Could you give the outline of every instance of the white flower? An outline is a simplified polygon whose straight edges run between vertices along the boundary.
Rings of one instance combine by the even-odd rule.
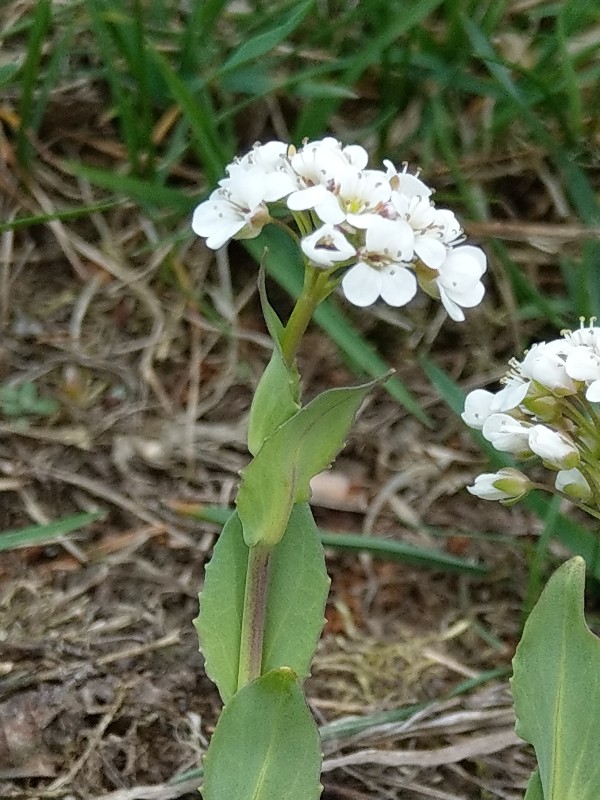
[[[276,172],[268,173],[258,166],[246,168],[238,164],[233,164],[228,167],[229,177],[222,180],[219,187],[211,193],[209,199],[197,206],[193,214],[192,227],[195,233],[205,238],[208,247],[216,250],[233,238],[253,238],[258,236],[270,217],[266,203],[280,199],[289,191],[289,178],[283,173]]]
[[[355,305],[362,307],[371,305],[380,297],[391,306],[398,307],[406,304],[414,297],[417,287],[415,275],[403,262],[406,249],[410,244],[410,230],[402,222],[376,217],[371,220],[366,230],[365,245],[360,252],[360,261],[345,274],[342,283],[342,289],[347,299]]]
[[[569,437],[542,424],[538,424],[529,429],[529,449],[543,460],[547,464],[558,470],[568,470],[578,465],[580,461],[580,455],[578,449]]]
[[[435,282],[439,291],[441,301],[449,315],[454,321],[464,321],[465,317],[462,308],[470,308],[478,305],[483,297],[485,290],[480,279],[486,269],[486,257],[481,249],[470,245],[463,245],[450,250],[445,260],[439,268],[439,275]]]
[[[395,190],[391,195],[391,204],[397,216],[408,223],[414,234],[414,241],[413,246],[414,252],[429,268],[438,269],[444,261],[447,255],[447,247],[441,240],[441,230],[435,225],[436,217],[436,211],[431,201],[426,197],[406,195]]]
[[[495,413],[486,419],[482,428],[482,434],[497,450],[518,455],[530,452],[529,441],[529,434],[530,426],[519,421],[504,413]]]
[[[573,331],[562,331],[563,335],[568,343],[574,346],[583,345],[590,347],[596,350],[596,352],[600,352],[600,327],[588,326],[585,328],[582,321],[580,329]]]
[[[478,389],[469,393],[465,400],[465,408],[461,415],[464,422],[474,429],[481,430],[487,418],[493,414],[512,410],[521,404],[527,393],[529,386],[528,382],[523,383],[511,381],[495,394],[486,390]]]
[[[407,164],[402,171],[398,172],[391,161],[385,159],[383,163],[386,168],[386,176],[392,189],[400,193],[409,197],[419,196],[420,197],[429,197],[433,192],[417,175],[413,175],[407,172]]]
[[[565,366],[567,374],[575,380],[590,382],[586,391],[586,398],[591,402],[600,402],[600,356],[596,350],[589,346],[581,345],[575,347],[568,353]]]
[[[532,345],[522,362],[515,365],[521,375],[540,384],[547,389],[561,396],[576,393],[577,387],[567,371],[565,357],[570,346],[562,339]]]
[[[576,468],[572,468],[567,470],[561,470],[556,474],[555,485],[556,489],[577,500],[587,501],[591,496],[591,489],[587,480],[580,470]]]
[[[312,263],[324,268],[332,268],[336,263],[345,261],[356,254],[356,250],[339,230],[331,225],[324,225],[313,233],[302,239],[301,246],[303,252]]]
[[[322,184],[291,193],[288,199],[288,207],[292,210],[304,210],[313,209],[323,222],[336,225],[346,221],[355,227],[366,228],[381,207],[389,198],[391,190],[384,173],[376,170],[359,170],[350,164],[339,168],[335,177],[329,181],[327,187]]]
[[[332,137],[327,137],[321,140],[305,143],[301,149],[291,156],[290,164],[298,180],[298,189],[288,197],[288,207],[293,211],[323,208],[335,209],[337,205],[332,191],[339,183],[344,172],[350,167],[355,172],[362,172],[368,163],[368,155],[364,149],[357,145],[342,147],[341,143]],[[333,210],[321,218],[323,222],[337,224],[345,218],[339,210],[336,215]]]
[[[239,159],[236,163],[246,169],[256,166],[260,167],[265,173],[277,171],[287,171],[288,165],[288,161],[287,156],[289,145],[283,142],[277,141],[271,141],[264,144],[255,144],[251,150]]]
[[[445,244],[450,245],[456,244],[457,241],[463,237],[463,231],[458,220],[453,212],[447,209],[436,209],[434,224],[439,233],[441,239]]]
[[[532,487],[532,483],[522,472],[512,468],[504,468],[495,473],[485,473],[477,477],[473,485],[466,487],[470,493],[482,499],[491,500],[520,500]]]

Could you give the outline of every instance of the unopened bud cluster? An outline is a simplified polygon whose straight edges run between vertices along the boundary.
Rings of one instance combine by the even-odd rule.
[[[367,152],[359,145],[344,146],[331,136],[317,141],[305,141],[300,149],[283,142],[275,141],[259,145],[227,166],[227,174],[207,200],[196,207],[191,225],[198,235],[204,237],[209,248],[218,249],[232,239],[255,238],[274,217],[279,222],[282,208],[295,220],[300,236],[300,247],[307,264],[339,277],[345,297],[356,306],[368,306],[380,299],[394,307],[403,306],[414,297],[419,286],[429,295],[440,299],[451,318],[458,321],[464,320],[463,309],[478,305],[485,293],[481,278],[487,267],[484,252],[477,247],[465,244],[462,229],[452,210],[435,208],[430,188],[415,174],[396,169],[390,161],[384,161],[382,169],[369,169]]]
[[[600,327],[584,326],[583,321],[579,330],[563,332],[561,339],[534,345],[521,361],[513,360],[503,381],[504,387],[496,393],[479,389],[472,392],[467,396],[462,417],[468,426],[481,431],[484,437],[499,451],[509,453],[519,458],[539,457],[544,466],[555,473],[553,491],[561,493],[595,513],[600,511]],[[468,490],[479,497],[509,503],[515,502],[536,486],[519,470],[505,469],[479,476]]]

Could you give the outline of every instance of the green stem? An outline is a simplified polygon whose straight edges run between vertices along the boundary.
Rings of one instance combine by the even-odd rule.
[[[240,652],[238,678],[238,690],[261,675],[264,633],[266,613],[269,570],[271,549],[258,546],[249,548],[240,644]]]
[[[249,549],[242,620],[238,677],[238,689],[260,676],[262,672],[263,645],[267,603],[269,570],[271,549],[258,545]],[[328,275],[323,271],[306,266],[304,285],[284,330],[281,343],[283,356],[289,368],[293,364],[299,345],[317,306],[332,291]]]
[[[281,344],[283,355],[288,366],[292,364],[302,338],[311,320],[316,308],[331,291],[327,274],[323,271],[307,266],[305,272],[304,286],[299,296],[283,333]]]

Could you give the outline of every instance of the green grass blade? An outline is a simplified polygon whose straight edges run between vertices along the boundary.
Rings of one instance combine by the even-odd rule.
[[[90,523],[101,519],[105,516],[105,512],[99,510],[98,512],[82,513],[67,517],[48,524],[31,526],[19,530],[7,531],[0,534],[0,551],[18,549],[47,543],[55,539],[69,534]]]
[[[39,73],[43,44],[51,23],[52,5],[50,0],[39,0],[35,7],[33,22],[27,42],[27,51],[21,81],[21,90],[19,108],[20,125],[17,136],[17,156],[20,163],[25,166],[30,156],[31,146],[27,137],[35,113],[34,102],[34,90]]]
[[[462,574],[482,576],[490,572],[488,567],[471,562],[440,551],[418,547],[398,541],[363,535],[330,533],[322,530],[320,534],[322,545],[349,552],[367,552],[377,558],[381,558],[386,560],[399,561],[418,567]]]
[[[395,12],[387,15],[375,35],[363,41],[363,46],[356,51],[352,57],[340,63],[343,71],[337,80],[338,85],[352,88],[364,72],[372,65],[379,65],[384,51],[406,36],[411,30],[418,27],[426,17],[442,4],[444,0],[422,0],[418,3],[402,4],[390,4],[389,9]],[[342,98],[329,98],[325,100],[315,101],[304,106],[295,127],[295,139],[299,141],[306,136],[310,138],[321,135],[327,129],[330,118],[338,109],[342,101]]]
[[[285,21],[243,43],[227,60],[223,65],[220,72],[226,72],[249,62],[258,60],[284,41],[295,31],[304,19],[316,0],[306,0],[296,7]]]
[[[486,566],[468,561],[437,550],[421,548],[398,541],[357,534],[334,533],[319,530],[321,541],[324,546],[344,551],[355,552],[368,552],[379,558],[398,561],[429,569],[479,576],[486,575],[490,571]],[[224,525],[234,510],[228,507],[212,505],[181,506],[181,513],[205,521],[220,525]]]
[[[54,45],[52,54],[47,65],[41,73],[42,80],[41,85],[36,93],[37,101],[31,117],[30,124],[31,131],[38,132],[50,97],[53,90],[59,82],[61,73],[65,69],[65,65],[72,50],[75,26],[72,22],[67,24]]]
[[[199,98],[195,96],[164,58],[158,52],[154,50],[153,58],[170,90],[174,100],[180,107],[189,125],[196,148],[197,154],[209,183],[213,185],[224,176],[224,169],[227,162],[231,160],[232,154],[228,148],[222,144],[223,137],[220,133],[216,123],[217,117],[208,93],[202,86],[198,88]]]
[[[53,213],[18,217],[9,222],[4,223],[0,223],[0,234],[10,230],[15,230],[45,223],[56,220],[68,221],[74,219],[87,216],[93,213],[109,210],[119,205],[121,201],[107,201],[72,209],[67,209]]]
[[[179,59],[179,74],[183,76],[191,76],[197,73],[199,64],[203,61],[207,51],[206,42],[211,38],[216,21],[227,4],[227,0],[202,0],[202,2],[193,2],[190,7],[190,13],[179,43],[180,50]]]
[[[146,179],[123,175],[103,169],[89,166],[78,162],[69,161],[65,163],[65,167],[74,174],[85,178],[93,184],[110,190],[120,195],[124,195],[138,202],[141,206],[155,211],[162,208],[182,214],[190,213],[197,204],[199,199],[189,197],[179,190],[167,187]]]
[[[91,26],[95,36],[98,50],[102,61],[106,79],[110,87],[113,102],[117,111],[123,140],[126,146],[131,167],[133,171],[138,173],[143,172],[141,130],[136,112],[135,95],[129,94],[124,85],[123,76],[117,66],[123,59],[123,44],[119,37],[115,37],[108,23],[112,10],[111,5],[104,0],[86,0],[86,4],[91,20]],[[116,46],[115,39],[120,42],[121,50]]]

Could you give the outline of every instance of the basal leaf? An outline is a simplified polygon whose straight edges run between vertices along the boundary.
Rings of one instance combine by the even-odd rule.
[[[218,722],[204,761],[204,783],[201,790],[204,800],[318,800],[322,789],[319,780],[321,757],[318,730],[307,706],[301,688],[293,671],[285,667],[268,673],[242,688],[225,707]]]
[[[250,547],[260,542],[268,546],[274,546],[283,536],[294,503],[307,501],[310,496],[309,480],[329,465],[342,447],[355,415],[365,396],[378,381],[359,386],[329,390],[318,396],[278,428],[265,442],[254,458],[242,472],[242,482],[235,502],[242,523],[245,541]]]
[[[513,662],[514,673],[512,686],[517,717],[516,733],[535,747],[544,800],[596,800],[600,795],[600,760],[598,752],[600,737],[600,641],[587,627],[584,616],[585,561],[578,555],[560,567],[550,580],[528,619]],[[528,798],[540,798],[533,782],[528,789]]]

